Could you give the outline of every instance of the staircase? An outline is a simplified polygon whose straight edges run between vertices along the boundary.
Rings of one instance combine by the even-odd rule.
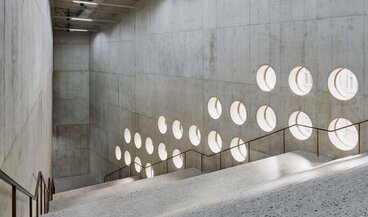
[[[367,191],[368,187],[368,155],[359,155],[331,161],[303,151],[297,151],[284,154],[210,173],[202,174],[196,169],[188,169],[155,177],[150,179],[137,180],[133,178],[124,179],[57,194],[50,205],[50,213],[45,216],[178,216],[267,216],[303,216],[301,215],[324,216],[341,215],[348,210],[358,215],[363,216],[368,207]]]

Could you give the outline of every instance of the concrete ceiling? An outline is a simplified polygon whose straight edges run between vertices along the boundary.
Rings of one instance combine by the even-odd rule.
[[[51,0],[52,7],[53,27],[54,31],[61,31],[86,30],[94,32],[100,30],[101,26],[106,25],[112,25],[120,20],[130,12],[136,8],[135,5],[140,0],[80,0],[76,2],[73,0]],[[88,20],[78,20],[78,18],[90,19]],[[81,2],[83,3],[76,3]]]

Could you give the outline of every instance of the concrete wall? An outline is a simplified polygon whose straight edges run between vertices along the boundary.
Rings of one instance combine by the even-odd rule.
[[[85,175],[89,174],[90,165],[89,148],[89,34],[55,33],[54,38],[54,66],[53,89],[53,136],[53,176],[56,178],[64,177]]]
[[[144,164],[158,161],[157,147],[160,142],[166,143],[170,157],[174,148],[178,148],[182,151],[192,148],[207,154],[211,153],[207,143],[207,136],[210,131],[215,130],[220,133],[223,141],[223,149],[228,147],[232,138],[237,137],[247,140],[266,134],[258,126],[256,119],[256,112],[261,105],[271,105],[277,116],[277,129],[287,126],[289,117],[294,111],[301,110],[310,116],[314,126],[326,128],[334,118],[343,117],[355,123],[367,117],[367,79],[365,74],[367,59],[367,38],[368,2],[364,0],[197,0],[190,1],[173,0],[141,0],[138,9],[117,25],[90,36],[90,122],[91,172],[99,179],[110,170],[124,165],[124,160],[116,161],[114,154],[115,145],[119,145],[123,151],[129,150],[133,158],[138,155]],[[359,82],[359,93],[351,100],[345,102],[335,99],[328,91],[327,80],[330,73],[338,67],[346,67],[355,73]],[[298,66],[303,66],[311,71],[314,83],[312,91],[304,97],[295,95],[289,88],[288,77],[291,70]],[[272,137],[252,144],[252,160],[282,153],[282,134],[277,134]],[[276,69],[277,83],[275,89],[269,93],[261,91],[256,82],[256,71],[265,63]],[[133,133],[140,132],[143,142],[149,135],[153,140],[155,150],[153,155],[148,155],[143,146],[139,149],[135,148],[133,142],[126,144],[123,138],[123,132],[126,127]],[[298,141],[287,130],[286,135],[287,151],[298,149],[316,152],[316,131],[307,141]],[[230,104],[236,100],[242,101],[247,109],[248,119],[244,125],[238,126],[232,122],[229,112]],[[329,141],[326,133],[321,133],[321,154],[335,158],[357,153],[359,148],[346,152],[339,151]],[[214,120],[209,117],[207,110],[207,102],[213,96],[218,97],[222,103],[223,113],[219,120]],[[201,143],[197,148],[191,145],[188,138],[188,128],[194,124],[198,126],[202,135]],[[184,128],[184,137],[177,141],[172,134],[171,125],[174,120],[180,120]],[[161,135],[157,128],[157,120],[160,115],[167,117],[169,130],[165,135]],[[224,166],[237,164],[228,153],[222,159]],[[218,166],[218,159],[207,159],[208,167]]]
[[[50,16],[50,6],[48,0],[6,0],[0,2],[0,168],[31,192],[34,194],[38,172],[42,171],[46,178],[51,177],[51,152],[52,130],[52,55],[53,43]],[[0,204],[1,216],[11,216],[11,188],[0,181]],[[28,199],[18,193],[18,216],[29,216]]]

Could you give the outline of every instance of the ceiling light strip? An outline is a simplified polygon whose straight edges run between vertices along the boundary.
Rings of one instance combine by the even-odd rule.
[[[97,30],[93,29],[85,29],[69,28],[63,28],[57,27],[53,29],[56,30],[65,30],[69,31],[68,30],[72,32],[97,32]]]
[[[100,3],[84,1],[73,0],[72,2],[79,4],[89,5],[96,6],[100,5],[103,6],[116,7],[125,8],[134,9],[138,8],[136,6],[124,5],[116,4]],[[70,2],[71,1],[63,0],[62,1]]]
[[[76,17],[60,16],[54,16],[54,18],[59,19],[69,19],[73,21],[90,22],[95,21],[93,22],[98,22],[115,23],[119,21],[111,20],[106,20],[98,19],[82,18]]]
[[[116,11],[104,10],[88,8],[87,6],[83,7],[74,7],[58,5],[53,5],[54,8],[67,9],[84,10],[94,11],[95,12],[102,13],[121,14],[126,14],[129,12]]]

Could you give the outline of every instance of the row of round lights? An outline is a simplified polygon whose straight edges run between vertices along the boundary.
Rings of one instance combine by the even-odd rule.
[[[172,154],[174,166],[178,169],[182,168],[184,163],[183,157],[179,149],[175,149]],[[158,152],[159,158],[163,161],[167,159],[168,155],[166,147],[164,143],[160,143],[158,147]],[[154,150],[153,142],[151,138],[147,137],[145,141],[145,146],[146,150],[149,155],[153,154]],[[137,155],[134,159],[134,167],[137,172],[140,173],[142,169],[142,161]],[[134,144],[137,149],[140,149],[142,145],[142,140],[140,135],[138,132],[134,134]],[[154,177],[154,170],[150,163],[147,163],[145,167],[145,171],[148,178]],[[124,139],[127,144],[131,143],[132,138],[131,133],[129,129],[125,129],[124,134]],[[130,165],[132,163],[132,159],[129,151],[124,151],[124,161],[126,165]],[[122,156],[121,148],[117,145],[115,148],[115,156],[117,160],[121,160]]]
[[[328,79],[328,87],[331,94],[336,98],[340,100],[348,100],[353,98],[356,94],[358,90],[358,81],[354,73],[348,69],[344,68],[339,68],[332,71]],[[312,90],[313,84],[313,78],[311,72],[307,68],[299,66],[295,68],[290,72],[289,77],[289,85],[291,90],[296,94],[300,96],[306,95]],[[260,89],[266,92],[269,92],[273,90],[276,84],[276,74],[273,68],[267,65],[263,65],[265,66],[261,66],[257,72],[257,83]]]
[[[306,113],[297,110],[296,112],[292,113],[289,119],[289,126],[293,126],[290,130],[293,136],[299,140],[306,140],[312,136],[312,128],[302,126],[308,126],[312,127],[312,121]],[[353,126],[340,130],[328,133],[330,139],[335,146],[341,150],[347,151],[353,149],[358,142],[358,133],[355,127]],[[230,142],[231,154],[235,160],[241,162],[245,160],[247,155],[247,149],[244,143],[240,138],[236,137]],[[222,140],[220,134],[215,131],[211,131],[208,136],[208,144],[211,151],[217,153],[221,151],[222,147]],[[201,139],[201,135],[198,127],[192,125],[189,130],[189,137],[192,144],[196,146],[200,144]],[[334,119],[329,126],[329,130],[334,130],[343,127],[351,125],[351,122],[342,118]],[[183,166],[183,157],[178,149],[174,149],[172,156],[176,156],[173,160],[175,167],[179,169]],[[159,158],[163,161],[167,159],[168,155],[165,143],[160,143],[158,147],[158,152]],[[167,125],[165,117],[161,116],[158,121],[158,128],[163,135],[167,132]],[[151,138],[147,136],[145,144],[146,150],[149,155],[153,154],[154,150],[153,142]],[[134,137],[134,145],[139,149],[142,145],[140,133],[136,133]],[[128,145],[131,141],[131,135],[129,129],[126,129],[124,133],[124,138]],[[258,121],[262,129],[266,129],[272,131],[270,124],[264,123],[270,121],[262,121]],[[131,158],[130,154],[127,150],[124,154],[124,158],[126,165],[131,164]],[[134,161],[136,163],[135,167],[138,173],[140,171],[139,166],[141,163],[140,157],[136,157]],[[121,160],[121,150],[118,145],[115,150],[116,159]],[[173,126],[177,125],[181,133],[180,139],[182,136],[183,126],[174,121]],[[149,163],[146,166],[146,171],[148,168],[150,174],[153,176],[154,172]],[[267,107],[263,106],[258,110],[264,110],[267,114]],[[173,129],[173,131],[174,137],[178,139],[180,137],[176,136]],[[301,126],[294,126],[292,125],[303,125]],[[259,116],[257,113],[257,120]]]
[[[328,80],[328,86],[331,93],[334,97],[340,100],[348,100],[354,97],[358,90],[358,82],[356,76],[349,70],[345,68],[338,68],[331,73]],[[289,79],[289,86],[294,93],[300,96],[306,95],[311,91],[313,84],[313,79],[309,70],[304,67],[296,67],[290,72]],[[351,126],[344,129],[331,132],[328,134],[331,141],[339,150],[352,150],[358,143],[358,133],[355,127]],[[257,83],[261,90],[268,92],[273,90],[276,84],[276,74],[273,68],[267,65],[260,67],[257,73]],[[260,107],[257,112],[257,122],[260,128],[266,132],[271,132],[276,126],[276,115],[272,108],[266,105]],[[247,118],[247,112],[243,103],[239,101],[234,101],[230,107],[230,116],[233,122],[238,125],[243,125]],[[296,125],[312,126],[312,122],[308,115],[300,111],[296,111],[289,117],[289,126]],[[208,103],[208,112],[212,119],[219,119],[222,113],[222,106],[220,100],[213,96]],[[295,126],[290,128],[292,135],[299,140],[307,140],[312,134],[312,128],[299,126]],[[215,147],[210,150],[218,152],[221,148],[221,138],[217,132],[213,131],[209,140],[209,145]],[[343,118],[339,118],[332,121],[329,126],[329,130],[334,130],[353,124],[348,120]]]
[[[330,75],[328,81],[328,86],[331,93],[334,97],[340,100],[348,100],[352,98],[356,95],[358,88],[358,83],[356,77],[350,70],[344,68],[340,68],[333,71]],[[290,72],[289,79],[289,86],[294,93],[300,96],[306,95],[311,91],[313,84],[313,79],[309,70],[304,67],[296,67]],[[312,127],[312,122],[308,115],[301,111],[297,111],[290,115],[289,122],[290,130],[293,136],[300,140],[307,140],[312,134],[312,128],[300,126],[292,126],[297,124]],[[335,146],[341,150],[350,150],[354,148],[358,142],[358,133],[355,127],[351,126],[341,130],[328,133],[330,139]],[[276,84],[276,73],[272,67],[265,65],[260,67],[257,73],[257,83],[261,90],[268,92],[273,90]],[[260,107],[257,112],[257,121],[260,128],[266,132],[271,132],[276,126],[276,115],[272,108],[266,105]],[[230,115],[233,122],[238,125],[243,125],[247,118],[247,112],[243,103],[239,101],[234,101],[230,107]],[[231,154],[235,160],[241,162],[245,160],[247,155],[247,149],[242,139],[236,137],[230,142]],[[219,119],[222,113],[222,106],[220,100],[213,96],[208,102],[208,112],[212,119]],[[221,151],[222,147],[222,140],[220,134],[215,131],[211,131],[208,136],[208,145],[212,152],[217,153]],[[189,128],[189,137],[190,141],[194,146],[198,146],[201,141],[201,134],[199,128],[194,125]],[[175,138],[179,140],[183,137],[184,130],[180,121],[175,120],[172,125],[172,131]],[[329,130],[337,129],[352,124],[348,119],[338,118],[331,122],[329,126]],[[183,165],[183,157],[178,149],[175,149],[172,154],[174,156],[173,161],[176,168],[181,168]],[[165,116],[160,116],[158,120],[158,130],[164,135],[167,131],[167,124]],[[166,160],[168,156],[165,143],[160,143],[158,147],[158,155],[161,160]],[[148,154],[153,154],[154,150],[153,142],[151,138],[147,137],[145,141],[145,147]],[[136,148],[140,149],[142,145],[142,140],[140,135],[137,131],[134,136],[134,143]],[[146,177],[154,177],[154,171],[150,163],[146,163]],[[138,156],[134,158],[136,172],[141,172],[141,161]],[[131,134],[129,129],[125,129],[124,134],[125,141],[129,144],[131,141]],[[126,165],[131,165],[131,157],[129,152],[125,150],[124,159]],[[121,150],[119,146],[115,147],[115,156],[119,161],[121,158]]]

